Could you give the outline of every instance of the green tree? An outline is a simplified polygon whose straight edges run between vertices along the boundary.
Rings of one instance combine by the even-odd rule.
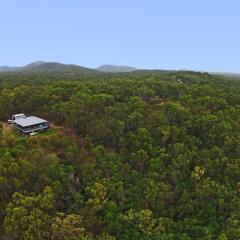
[[[6,209],[6,214],[4,220],[4,227],[6,234],[10,235],[12,238],[22,240],[41,240],[49,238],[49,234],[51,221],[51,216],[54,212],[54,195],[51,188],[46,187],[42,194],[30,196],[23,195],[19,193],[14,193],[12,201],[8,205]]]
[[[53,218],[51,226],[51,239],[54,240],[80,240],[85,234],[85,230],[82,224],[82,217],[78,215],[74,214],[66,215],[63,213],[59,213]]]

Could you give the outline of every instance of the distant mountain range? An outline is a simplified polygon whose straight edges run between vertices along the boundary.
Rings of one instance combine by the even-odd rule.
[[[24,66],[19,67],[1,66],[0,68],[0,72],[22,72],[39,73],[46,72],[44,73],[55,72],[78,72],[87,73],[108,72],[115,72],[113,73],[122,72],[127,72],[136,71],[137,69],[132,67],[126,66],[125,66],[103,65],[95,69],[88,68],[76,65],[70,64],[64,64],[56,62],[49,62],[37,61]]]
[[[168,72],[172,72],[175,70],[163,70],[157,69],[147,70],[139,69],[129,66],[106,65],[103,65],[95,69],[71,64],[64,64],[56,62],[49,62],[37,61],[27,65],[19,67],[4,66],[0,66],[0,73],[8,73],[6,72],[15,73],[19,72],[22,73],[54,73],[56,72],[65,74],[66,73],[71,75],[74,74],[98,74],[103,72],[108,73],[126,73],[133,72],[146,73],[150,72],[153,73]],[[209,74],[221,75],[230,78],[236,79],[240,79],[240,74],[232,73],[217,72],[213,72]],[[185,69],[181,71],[190,71]]]

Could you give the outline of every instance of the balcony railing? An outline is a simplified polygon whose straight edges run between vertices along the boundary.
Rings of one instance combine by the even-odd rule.
[[[26,128],[19,126],[21,125],[15,125],[15,128],[24,133],[28,133],[41,130],[47,129],[49,127],[48,124],[39,124],[37,125],[32,126],[28,127],[24,127]]]

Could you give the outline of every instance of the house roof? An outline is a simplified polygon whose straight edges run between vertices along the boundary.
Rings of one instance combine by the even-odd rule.
[[[24,117],[26,115],[22,113],[18,114],[13,115],[13,117]]]
[[[14,123],[20,125],[20,126],[25,127],[34,125],[43,123],[47,123],[47,121],[43,119],[33,116],[30,116],[26,117],[22,117],[15,120],[14,119]]]

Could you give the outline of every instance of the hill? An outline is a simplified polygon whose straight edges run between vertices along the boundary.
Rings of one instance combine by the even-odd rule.
[[[20,72],[37,73],[41,73],[60,72],[66,72],[85,73],[95,73],[98,71],[93,69],[83,67],[81,66],[70,64],[64,64],[56,62],[48,62],[38,61],[29,64],[25,66],[19,67],[14,67],[4,66],[0,67],[0,72]]]
[[[96,69],[100,71],[107,72],[129,72],[136,71],[137,69],[133,67],[128,66],[124,66],[108,65],[103,65],[97,68]]]
[[[96,72],[96,70],[91,69],[75,65],[70,64],[70,65],[54,62],[45,62],[47,63],[43,63],[35,65],[31,64],[26,66],[23,70],[23,71],[32,72],[41,72],[45,73],[50,72],[86,72],[84,73]]]

